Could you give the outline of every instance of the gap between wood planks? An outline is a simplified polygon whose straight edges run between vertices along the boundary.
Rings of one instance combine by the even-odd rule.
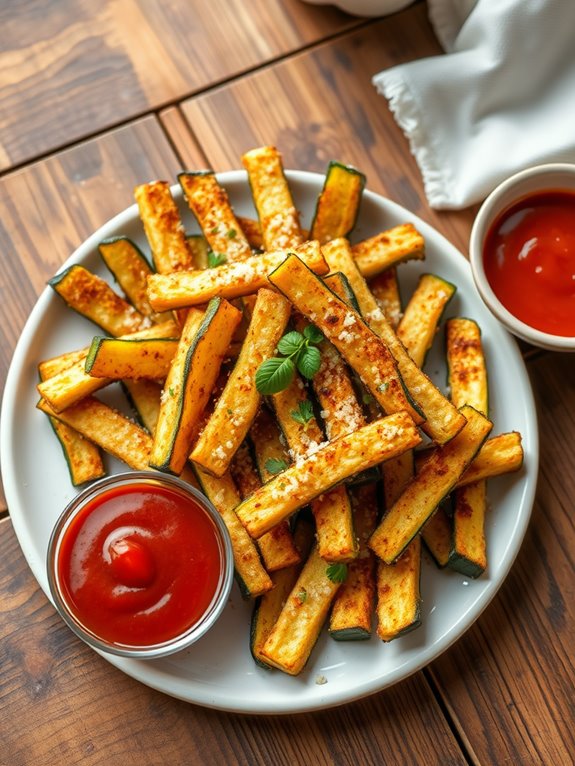
[[[461,751],[462,755],[469,766],[481,766],[481,764],[473,752],[470,744],[463,731],[458,724],[458,720],[454,712],[448,705],[446,701],[442,696],[440,691],[433,678],[431,671],[427,667],[423,667],[422,673],[434,697],[455,740]]]

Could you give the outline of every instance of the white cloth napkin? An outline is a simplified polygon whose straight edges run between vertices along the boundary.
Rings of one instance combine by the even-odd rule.
[[[547,162],[575,162],[575,0],[428,0],[429,17],[446,54],[401,65],[375,75],[372,82],[386,98],[397,121],[410,141],[411,149],[421,170],[426,194],[432,208],[459,209],[483,199],[497,184],[515,172],[530,166]]]

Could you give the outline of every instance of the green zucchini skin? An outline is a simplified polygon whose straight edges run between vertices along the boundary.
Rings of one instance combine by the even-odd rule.
[[[60,296],[67,306],[81,316],[91,321],[102,329],[106,333],[112,336],[127,334],[142,329],[145,323],[145,317],[131,304],[115,292],[106,281],[79,264],[74,264],[48,280],[47,284]],[[71,293],[67,289],[67,282],[73,284],[74,288]],[[98,301],[94,300],[97,293]]]
[[[53,431],[61,447],[67,465],[71,483],[75,487],[79,487],[85,484],[89,481],[93,481],[108,475],[100,456],[100,464],[94,463],[94,471],[80,480],[78,479],[73,457],[69,452],[65,440],[62,438],[60,429],[67,426],[56,419],[48,415],[48,420]],[[100,453],[100,449],[96,445],[92,445],[85,439],[85,443],[90,445],[89,448],[94,450],[95,455]]]
[[[174,470],[171,465],[173,452],[176,446],[176,439],[181,421],[183,416],[186,391],[186,387],[183,383],[180,389],[177,409],[175,417],[175,424],[172,430],[172,437],[169,443],[165,445],[163,450],[164,454],[162,459],[154,462],[150,462],[150,467],[175,475],[179,475],[179,471]],[[192,342],[187,350],[182,377],[185,382],[190,373],[194,355],[200,341],[206,333],[212,321],[220,306],[222,299],[217,297],[210,300],[206,309],[204,317],[198,329]]]
[[[310,228],[310,239],[318,238],[322,241],[339,237],[348,237],[356,226],[361,200],[366,183],[366,175],[354,167],[332,159],[328,165],[322,190],[319,194]],[[322,230],[322,215],[327,214],[328,216],[334,212],[333,208],[326,209],[335,204],[335,211],[339,218],[344,222],[347,215],[349,219],[345,224],[341,222],[336,225],[336,230]],[[336,194],[335,203],[332,197],[332,191],[337,192],[338,178],[346,178],[347,182],[345,193]],[[356,189],[356,200],[350,193],[350,184],[355,185]],[[353,208],[349,217],[350,208],[348,201],[352,197]]]
[[[448,561],[448,567],[472,579],[476,579],[482,575],[485,571],[483,567],[465,556],[459,554],[452,548]]]
[[[356,641],[367,640],[371,638],[371,632],[361,628],[348,628],[335,631],[330,631],[330,635],[334,640],[343,642],[348,641]]]
[[[134,256],[141,258],[144,266],[148,269],[153,270],[153,265],[138,245],[128,237],[124,235],[119,235],[117,236],[109,237],[102,240],[98,246],[98,249],[103,261],[116,281],[118,281],[116,277],[116,271],[113,267],[110,260],[106,256],[102,249],[103,248],[108,245],[114,245],[118,243],[126,243],[133,252]]]
[[[488,377],[483,349],[481,328],[474,319],[455,317],[446,322],[447,361],[448,365],[448,383],[454,403],[459,406],[464,403],[469,404],[487,415],[489,407],[489,394]],[[451,548],[448,560],[448,567],[474,580],[483,573],[487,565],[487,556],[484,523],[487,504],[485,482],[478,482],[455,490],[451,497],[452,511],[452,527]]]

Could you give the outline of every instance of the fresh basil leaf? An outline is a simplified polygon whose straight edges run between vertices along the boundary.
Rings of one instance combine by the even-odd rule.
[[[296,360],[296,364],[298,369],[303,376],[310,379],[318,372],[321,361],[320,351],[314,346],[308,346],[301,351]]]
[[[347,579],[348,569],[346,564],[342,563],[332,563],[327,566],[326,573],[327,577],[334,583],[343,583]]]
[[[265,463],[265,468],[269,473],[274,475],[279,473],[283,471],[288,467],[288,464],[284,459],[270,458]]]
[[[303,336],[298,331],[290,331],[281,338],[278,344],[278,351],[285,356],[290,356],[298,352],[304,342]]]
[[[256,373],[255,379],[256,387],[259,393],[266,395],[277,393],[287,387],[291,381],[295,372],[295,366],[291,359],[287,358],[282,358],[274,357],[263,362],[259,367]]]
[[[305,425],[310,421],[313,416],[313,407],[310,401],[306,400],[300,402],[298,406],[298,410],[293,410],[290,414],[293,420],[303,425]]]
[[[312,343],[317,344],[321,342],[324,338],[324,337],[320,330],[313,324],[309,324],[303,329],[303,334],[306,339]]]

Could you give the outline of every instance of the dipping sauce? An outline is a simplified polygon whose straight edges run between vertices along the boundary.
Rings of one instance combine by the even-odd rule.
[[[534,328],[551,334],[570,337],[575,335],[575,193],[558,190],[538,192],[523,198],[505,211],[496,219],[486,237],[483,253],[485,274],[493,290],[501,302],[515,317]]]
[[[221,535],[210,515],[192,496],[172,486],[153,481],[112,485],[87,501],[64,528],[59,543],[55,566],[61,598],[83,628],[101,640],[120,646],[137,647],[162,644],[184,633],[198,622],[210,608],[221,587],[224,569]]]

